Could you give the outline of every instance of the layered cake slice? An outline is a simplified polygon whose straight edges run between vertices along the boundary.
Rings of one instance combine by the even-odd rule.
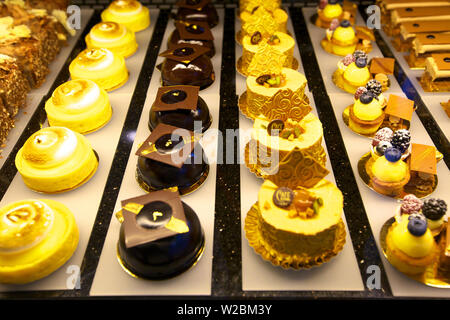
[[[450,92],[450,53],[432,53],[431,56],[426,58],[425,65],[425,71],[423,75],[420,80],[420,82],[424,90],[428,92]]]
[[[416,35],[430,33],[450,33],[450,20],[445,20],[426,21],[416,22],[407,22],[401,23],[399,27],[400,31],[398,35],[396,35],[392,41],[393,46],[396,50],[401,52],[405,52],[410,50],[412,46],[412,41],[415,39]]]
[[[412,42],[412,49],[406,59],[408,63],[411,68],[418,68],[425,69],[425,59],[433,53],[444,53],[450,51],[450,33],[443,34],[431,33],[425,34],[418,34]]]
[[[405,22],[415,22],[428,21],[443,20],[450,19],[450,3],[446,6],[436,7],[426,7],[414,8],[410,7],[397,9],[392,11],[391,18],[390,29],[386,33],[393,36],[397,35],[400,31],[399,24]]]

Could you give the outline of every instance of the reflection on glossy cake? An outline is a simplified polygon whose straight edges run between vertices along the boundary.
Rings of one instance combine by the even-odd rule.
[[[98,166],[98,160],[88,140],[82,135],[63,127],[48,127],[35,132],[25,143],[16,155],[15,162],[18,171],[21,175],[24,182],[30,189],[40,192],[49,193],[56,193],[70,190],[79,186],[88,180],[94,173]]]
[[[134,32],[123,25],[116,22],[109,22],[102,22],[94,26],[86,37],[87,48],[91,49],[94,48],[106,48],[115,53],[126,58],[130,56],[136,52],[138,48]]]
[[[107,93],[94,82],[86,79],[79,79],[69,81],[61,85],[54,91],[51,98],[46,103],[45,108],[50,126],[55,126],[66,127],[82,134],[94,131],[105,125],[110,119],[112,114],[112,110]]]
[[[143,30],[147,28],[150,24],[150,18],[149,9],[137,1],[133,0],[114,0],[101,14],[102,21],[110,21],[119,23],[124,25],[130,30],[134,32],[138,32]]]
[[[94,81],[103,89],[107,91],[111,91],[120,87],[125,84],[128,79],[129,74],[123,57],[116,54],[105,48],[98,49],[87,49],[81,52],[70,64],[69,69],[72,79],[88,79]]]
[[[62,266],[73,254],[78,244],[79,234],[75,219],[70,210],[61,203],[51,200],[37,200],[29,199],[15,202],[7,205],[0,209],[0,256],[0,283],[23,284],[38,280],[47,276]]]

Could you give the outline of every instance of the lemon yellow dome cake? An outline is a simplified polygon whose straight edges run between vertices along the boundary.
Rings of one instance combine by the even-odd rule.
[[[23,284],[32,282],[48,276],[63,265],[73,254],[78,244],[79,234],[74,216],[68,208],[59,202],[51,200],[22,200],[7,205],[0,209],[0,256],[0,283],[17,284]]]
[[[108,22],[101,22],[93,27],[85,38],[88,49],[93,49],[106,48],[118,55],[122,56],[126,58],[134,54],[137,50],[138,46],[134,32],[130,30],[125,26],[116,22],[106,21]]]
[[[85,79],[69,80],[57,88],[53,93],[51,97],[46,103],[45,108],[50,126],[65,127],[82,134],[93,132],[108,123],[112,115],[112,109],[110,104],[108,95],[105,90],[101,89],[95,82]]]
[[[354,104],[350,106],[349,115],[349,126],[351,130],[360,134],[367,135],[375,133],[380,127],[384,120],[385,116],[383,110],[382,105],[379,100],[372,95],[368,93],[363,93],[359,98],[355,100]]]
[[[125,26],[130,30],[134,32],[138,32],[143,30],[147,28],[150,24],[150,16],[149,9],[143,6],[140,2],[133,0],[115,0],[101,13],[101,17],[102,21],[106,22],[110,21],[119,23]]]
[[[337,65],[337,70],[333,74],[332,79],[336,86],[345,91],[354,94],[359,87],[364,87],[372,79],[372,75],[369,69],[368,62],[368,57],[366,53],[357,49],[353,54],[346,55],[344,58],[339,61]]]
[[[84,136],[67,128],[61,127],[47,127],[36,132],[29,138],[18,152],[15,159],[15,163],[18,171],[21,175],[24,182],[30,189],[40,192],[47,193],[58,193],[74,189],[84,183],[92,177],[98,166],[98,159],[89,142]]]
[[[116,54],[105,48],[98,49],[87,49],[81,52],[70,64],[69,69],[72,80],[77,79],[88,79],[94,81],[103,89],[107,91],[111,91],[120,87],[127,82],[129,75],[124,58]]]

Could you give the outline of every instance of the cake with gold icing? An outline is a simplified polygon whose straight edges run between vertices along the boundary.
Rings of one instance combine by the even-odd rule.
[[[46,103],[45,108],[50,126],[65,127],[82,134],[90,133],[104,126],[111,119],[112,113],[112,109],[110,104],[108,95],[105,90],[101,89],[95,82],[85,79],[69,80],[57,88],[53,93],[51,97]]]
[[[423,273],[434,262],[437,257],[437,245],[427,224],[426,218],[421,214],[413,214],[402,216],[389,227],[386,238],[386,255],[389,262],[397,269],[403,273],[410,275],[417,275]]]
[[[73,254],[78,244],[79,234],[74,216],[66,206],[54,200],[34,200],[30,199],[15,202],[0,208],[0,252],[0,283],[17,284],[29,283],[46,277],[62,266]]]
[[[72,80],[77,79],[88,79],[95,82],[103,89],[109,92],[122,86],[127,82],[129,75],[124,58],[104,48],[98,49],[87,49],[81,52],[70,64],[69,69]]]
[[[15,160],[16,167],[22,178],[26,186],[35,191],[46,193],[57,193],[71,190],[80,186],[92,177],[98,166],[98,159],[89,142],[84,136],[69,129],[62,127],[48,127],[40,130],[31,135],[17,154]]]
[[[116,22],[107,21],[109,22],[100,22],[93,27],[85,38],[88,49],[96,49],[105,48],[120,56],[126,58],[132,55],[137,51],[138,47],[134,32],[130,30],[125,26]]]
[[[261,6],[265,9],[270,12],[274,12],[275,11],[281,7],[282,1],[278,0],[269,0],[271,1],[263,0],[241,0],[239,1],[239,5],[240,15],[244,14],[242,15],[247,18],[247,14],[251,15],[250,14],[259,7]]]
[[[101,14],[102,21],[107,22],[116,22],[121,24],[125,26],[130,30],[134,32],[138,32],[143,30],[147,28],[150,24],[150,16],[149,9],[143,6],[140,2],[133,0],[115,0],[109,4],[109,5]]]
[[[237,37],[237,41],[241,44],[243,39],[246,35],[251,36],[257,31],[261,33],[262,37],[268,38],[276,32],[288,33],[287,28],[287,24],[288,16],[286,12],[281,9],[277,9],[273,12],[266,10],[263,6],[259,6],[251,13],[248,12],[242,13],[240,17],[242,22],[241,29],[238,33]]]
[[[319,265],[334,257],[342,249],[345,242],[345,228],[341,217],[343,208],[343,195],[336,186],[324,178],[329,173],[326,169],[312,158],[297,150],[289,155],[278,167],[280,174],[268,176],[258,194],[258,201],[247,214],[245,221],[245,230],[250,246],[266,260],[275,265],[287,268],[301,269]]]

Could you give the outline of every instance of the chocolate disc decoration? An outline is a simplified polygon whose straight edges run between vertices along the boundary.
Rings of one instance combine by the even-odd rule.
[[[180,35],[180,39],[187,40],[194,40],[211,41],[215,39],[211,31],[207,22],[197,21],[181,21],[176,23],[176,28]]]
[[[199,87],[195,86],[166,86],[158,88],[157,96],[151,108],[155,111],[165,111],[182,109],[191,110],[197,110]]]
[[[280,119],[274,119],[268,124],[267,129],[269,135],[274,136],[278,136],[280,132],[284,129],[285,126],[283,121]]]
[[[289,188],[285,187],[281,187],[277,189],[276,189],[273,196],[273,201],[275,205],[281,208],[285,208],[289,207],[292,203],[294,198],[294,192]]]
[[[209,51],[210,51],[210,48],[192,44],[182,43],[175,46],[171,49],[163,52],[158,55],[160,56],[186,64],[188,64]]]

